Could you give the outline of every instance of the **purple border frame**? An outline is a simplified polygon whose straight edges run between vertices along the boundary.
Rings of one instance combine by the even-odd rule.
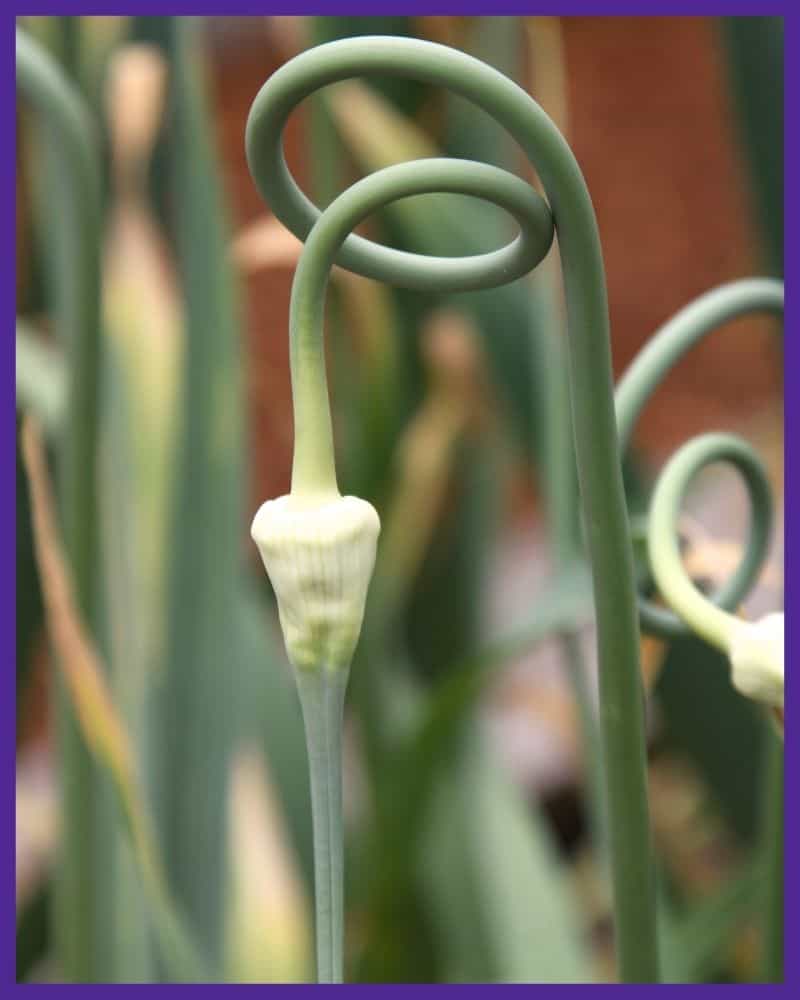
[[[800,104],[800,13],[787,2],[762,4],[743,0],[662,3],[652,7],[628,2],[595,3],[578,0],[541,5],[509,0],[490,11],[486,2],[407,2],[403,4],[358,2],[323,2],[305,6],[292,3],[270,4],[238,3],[224,15],[305,14],[469,14],[500,15],[523,14],[593,15],[773,15],[785,18],[785,123],[796,121]],[[5,868],[0,947],[0,988],[16,988],[35,993],[48,986],[15,984],[14,903],[14,811],[15,702],[14,691],[15,629],[14,568],[7,557],[2,567],[2,610],[8,659],[0,698],[3,798],[10,807],[0,835]],[[14,81],[13,17],[22,14],[219,14],[219,6],[207,3],[171,4],[165,9],[160,3],[134,2],[123,6],[86,4],[76,11],[70,4],[52,3],[41,5],[33,4],[2,15],[2,106],[3,134],[11,144],[6,154],[1,156],[3,232],[10,235],[15,229]],[[10,329],[0,355],[4,376],[9,378],[9,391],[0,402],[4,411],[2,441],[3,453],[0,522],[4,527],[5,552],[15,551],[15,464],[14,351]],[[800,364],[797,322],[793,296],[789,294],[786,318],[785,357],[785,418],[788,440],[793,429],[800,429],[800,398],[794,396]],[[797,851],[787,850],[785,859],[786,905],[785,942],[800,942],[800,883]],[[785,192],[785,273],[793,279],[797,269],[798,239],[791,221],[800,222],[800,205],[795,189],[788,185]],[[787,500],[785,533],[786,607],[796,605],[793,576],[797,553],[796,533]],[[800,980],[800,948],[785,948],[785,984],[740,986],[743,990],[766,989],[783,991]],[[410,987],[428,996],[431,990],[459,991],[472,997],[514,987],[466,984]],[[785,124],[785,176],[800,176],[797,126],[790,131]],[[790,792],[786,799],[785,844],[800,843],[797,797]],[[796,785],[798,742],[790,725],[786,741],[786,786],[791,790]],[[7,265],[0,270],[3,302],[8,303],[10,327],[11,303],[15,301],[15,269]],[[786,451],[786,498],[793,498],[800,462]],[[349,985],[342,988],[351,992],[369,990],[389,995],[407,987],[400,985]],[[317,986],[269,986],[270,993],[290,989],[308,992]],[[604,985],[603,989],[651,990],[665,987]],[[787,633],[787,661],[791,664],[795,643],[791,628]],[[205,985],[205,994],[236,989],[235,985]],[[790,665],[787,693],[788,701],[796,700]],[[11,237],[7,236],[8,260],[15,259]],[[83,991],[87,986],[65,984],[62,988]],[[714,987],[697,985],[680,988],[698,991]],[[585,986],[561,986],[560,990],[583,990]],[[515,989],[537,989],[536,984]],[[154,987],[161,990],[175,988],[161,985]]]

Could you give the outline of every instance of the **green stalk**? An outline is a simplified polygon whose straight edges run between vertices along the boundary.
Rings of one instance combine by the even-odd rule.
[[[628,369],[617,387],[616,396],[617,423],[623,453],[630,443],[637,418],[652,395],[675,364],[696,344],[719,327],[737,318],[754,312],[783,313],[784,291],[782,282],[771,279],[745,279],[721,286],[701,296],[677,313],[656,332]],[[710,600],[717,607],[730,611],[738,606],[754,584],[766,553],[768,541],[768,525],[761,525],[761,507],[754,512],[754,528],[745,557],[731,578]],[[642,598],[638,598],[641,621],[646,631],[672,640],[689,636],[687,625],[672,611],[666,610]],[[766,511],[771,506],[767,498]]]
[[[310,118],[311,188],[315,202],[326,206],[333,200],[341,184],[343,173],[343,150],[334,119],[325,100],[310,101],[309,114]],[[383,700],[380,695],[381,678],[376,671],[368,669],[358,673],[350,694],[358,717],[363,739],[364,760],[368,770],[377,781],[375,765],[381,761],[380,747],[385,736]],[[327,306],[327,331],[333,348],[331,360],[334,373],[345,370],[352,362],[352,354],[343,349],[343,300],[341,294],[333,294]],[[308,38],[315,45],[330,41],[348,28],[348,18],[316,16],[309,18]],[[380,626],[371,631],[368,624],[361,639],[361,648],[368,662],[372,631],[381,634]],[[352,465],[344,454],[343,480],[347,483]]]
[[[760,982],[783,982],[784,974],[784,829],[784,743],[771,728],[767,738],[764,812],[762,819],[762,836],[761,845],[763,872],[761,908],[762,948],[761,957]]]
[[[733,613],[756,581],[768,551],[773,514],[770,484],[757,455],[745,441],[728,434],[705,434],[692,439],[673,456],[659,478],[653,496],[648,527],[648,545],[650,561],[661,592],[671,610],[667,611],[640,598],[640,610],[645,628],[672,639],[695,633],[726,653],[739,622]],[[616,397],[619,432],[623,449],[629,443],[637,417],[648,400],[677,361],[708,334],[729,321],[751,312],[783,313],[784,291],[782,282],[771,279],[747,279],[719,287],[682,309],[654,335],[621,380]],[[709,463],[727,461],[740,471],[751,504],[751,521],[744,554],[732,577],[710,598],[700,592],[685,570],[678,542],[677,524],[683,499],[693,478]],[[774,732],[770,732],[762,825],[761,861],[763,865],[761,926],[763,931],[761,978],[768,982],[783,980],[783,745]]]
[[[342,731],[343,711],[348,671],[322,669],[316,670],[297,670],[296,675],[304,719],[310,773],[314,840],[317,977],[318,984],[343,983],[343,827],[342,804]]]
[[[556,574],[569,575],[581,558],[578,541],[578,505],[567,365],[554,293],[555,278],[552,272],[552,263],[549,258],[542,266],[542,280],[535,284],[540,306],[547,320],[543,337],[544,359],[543,398],[541,404],[541,418],[545,429],[543,457],[545,500]],[[585,765],[590,832],[599,856],[606,854],[608,843],[601,736],[586,676],[580,638],[573,630],[558,635],[568,681],[578,713],[582,752]]]
[[[543,427],[543,461],[545,502],[556,573],[567,575],[581,558],[579,530],[578,487],[576,476],[569,380],[562,314],[557,294],[557,262],[549,256],[534,277],[532,307],[539,310],[538,322],[543,329],[537,345],[542,352],[544,373],[541,379],[541,400],[536,416]],[[578,713],[582,752],[585,765],[590,833],[602,865],[608,844],[601,737],[586,676],[580,638],[573,630],[558,635],[568,681]],[[534,82],[538,89],[543,84],[550,95],[552,105],[563,110],[557,126],[565,130],[567,101],[558,44],[553,54],[553,38],[538,39],[541,18],[531,27]]]
[[[323,668],[321,674],[296,673],[303,712],[311,791],[314,856],[315,929],[318,983],[343,983],[343,946],[344,868],[343,821],[341,809],[341,725],[344,699],[349,669],[342,677],[331,675]],[[333,118],[325,101],[315,100],[309,106],[310,171],[312,196],[320,205],[328,205],[337,194],[342,178],[342,147]],[[361,673],[353,694],[367,750],[367,764],[376,754],[370,750],[378,741],[381,716],[376,687],[381,682],[374,672],[368,670]],[[335,372],[351,359],[342,355],[343,314],[341,297],[335,294],[327,306],[328,330],[334,352],[332,359]],[[309,40],[315,45],[332,40],[340,27],[338,18],[309,17]]]
[[[735,579],[757,577],[768,547],[772,524],[772,499],[768,480],[756,453],[746,442],[732,435],[719,433],[698,436],[683,446],[672,458],[660,476],[653,496],[648,527],[648,545],[650,562],[661,593],[672,610],[691,631],[722,651],[728,653],[733,631],[739,620],[735,615],[716,605],[697,588],[685,570],[679,545],[678,522],[682,502],[691,482],[701,469],[710,464],[725,461],[737,468],[747,489],[751,505],[751,526],[744,555],[735,574]]]
[[[496,287],[526,273],[539,263],[551,244],[553,219],[558,233],[567,305],[572,401],[578,468],[592,567],[597,615],[602,727],[607,782],[619,971],[624,982],[658,980],[654,885],[647,805],[643,705],[633,565],[616,433],[605,278],[596,219],[582,174],[568,145],[545,113],[524,91],[496,71],[463,53],[416,39],[363,37],[334,42],[308,51],[280,68],[257,95],[247,125],[247,156],[256,184],[279,218],[301,239],[310,238],[299,267],[292,298],[292,353],[296,438],[295,472],[312,487],[316,476],[328,477],[329,418],[317,394],[327,399],[322,352],[322,303],[333,261],[362,275],[411,288],[444,292]],[[406,76],[452,89],[488,112],[517,139],[537,171],[549,199],[552,219],[529,187],[508,173],[466,161],[419,161],[388,168],[361,181],[333,202],[322,217],[289,176],[281,148],[281,132],[293,107],[318,88],[348,77],[372,73]],[[350,232],[369,213],[398,198],[434,191],[468,194],[495,202],[517,216],[523,232],[511,245],[493,253],[459,259],[416,256],[374,244]],[[316,424],[312,431],[297,418]]]
[[[55,281],[56,328],[70,360],[66,428],[60,443],[60,501],[65,545],[72,572],[78,605],[86,621],[92,621],[96,611],[94,586],[98,544],[97,531],[96,463],[98,415],[98,378],[100,355],[100,291],[101,203],[97,143],[83,101],[53,60],[23,32],[16,30],[17,85],[23,98],[31,104],[58,145],[61,169],[53,179],[53,196],[57,207],[52,216],[57,253]],[[93,945],[95,923],[93,818],[96,779],[89,753],[84,746],[69,701],[61,685],[57,683],[57,735],[62,781],[60,859],[54,890],[56,948],[62,975],[70,982],[91,982],[95,961]]]
[[[580,557],[577,539],[578,524],[574,456],[572,441],[568,374],[557,327],[550,323],[544,337],[545,357],[544,397],[542,406],[545,430],[544,438],[545,500],[555,565],[557,574],[570,574]],[[605,855],[608,843],[601,736],[586,675],[580,637],[572,630],[559,633],[558,638],[569,684],[578,713],[581,747],[585,764],[590,833],[599,856]],[[555,318],[556,312],[552,294],[552,282],[543,281],[538,289],[546,315]]]

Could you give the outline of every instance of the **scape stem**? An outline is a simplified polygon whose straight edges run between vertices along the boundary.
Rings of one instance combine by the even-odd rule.
[[[291,327],[296,446],[294,478],[330,477],[324,454],[330,443],[323,355],[322,306],[331,266],[335,263],[357,273],[409,288],[441,292],[496,287],[531,271],[549,250],[553,227],[558,235],[567,306],[570,382],[579,480],[593,574],[600,670],[601,721],[606,777],[619,975],[626,982],[658,981],[654,884],[646,788],[643,694],[639,658],[639,635],[632,556],[615,423],[606,285],[596,218],[581,171],[566,141],[547,115],[525,91],[491,67],[457,50],[417,39],[369,36],[335,41],[304,52],[276,71],[257,95],[248,118],[246,142],[249,165],[259,191],[285,225],[301,239],[308,239],[293,289]],[[283,158],[282,131],[293,108],[315,90],[340,80],[371,73],[404,76],[451,89],[487,112],[519,142],[540,177],[550,205],[537,198],[532,188],[504,171],[463,160],[421,160],[387,168],[357,183],[333,202],[322,215],[294,183]],[[407,195],[439,191],[463,193],[490,200],[509,210],[520,221],[521,233],[510,245],[492,253],[461,258],[418,256],[379,245],[351,233],[357,223],[381,206]],[[322,454],[315,454],[313,442],[324,442]],[[317,421],[320,432],[306,432]]]
[[[297,671],[297,680],[305,727],[310,773],[314,846],[317,965],[318,983],[343,983],[343,827],[342,804],[342,721],[348,671],[330,670]]]

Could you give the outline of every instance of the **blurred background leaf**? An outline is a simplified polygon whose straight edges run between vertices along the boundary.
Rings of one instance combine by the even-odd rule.
[[[731,89],[736,108],[740,137],[750,173],[753,199],[761,228],[767,266],[770,272],[782,276],[784,237],[783,117],[784,45],[783,17],[727,17],[722,19],[722,31],[728,58]]]

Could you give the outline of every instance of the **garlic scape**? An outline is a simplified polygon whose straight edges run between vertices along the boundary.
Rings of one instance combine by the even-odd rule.
[[[648,546],[652,572],[661,594],[669,606],[693,632],[726,654],[730,662],[732,683],[742,694],[775,710],[782,731],[784,699],[784,613],[769,614],[757,621],[747,621],[715,604],[697,588],[684,567],[679,546],[677,524],[681,503],[693,477],[710,462],[725,461],[737,468],[742,475],[751,500],[753,532],[768,538],[771,516],[769,485],[756,454],[745,441],[728,434],[707,434],[695,438],[676,452],[659,477],[653,494],[648,531]],[[758,541],[755,547],[760,551],[763,546]]]
[[[415,38],[364,36],[336,40],[301,53],[274,72],[255,97],[246,126],[246,151],[252,179],[277,218],[304,243],[292,290],[290,326],[295,445],[291,499],[258,515],[253,528],[278,596],[282,625],[303,701],[311,757],[330,759],[333,743],[328,739],[338,711],[339,684],[358,631],[377,521],[366,515],[354,516],[356,540],[340,549],[337,532],[347,535],[351,522],[336,485],[322,341],[325,290],[333,264],[370,279],[429,294],[445,295],[501,286],[528,274],[546,258],[558,228],[558,250],[564,279],[573,428],[597,604],[602,729],[607,786],[617,948],[621,978],[628,983],[658,981],[655,892],[647,809],[644,722],[633,565],[614,421],[608,315],[604,268],[594,209],[578,162],[557,127],[526,91],[493,68],[456,49]],[[519,144],[540,180],[546,199],[523,179],[491,165],[463,159],[424,158],[388,166],[354,183],[321,212],[298,187],[286,164],[281,136],[293,109],[314,92],[336,82],[377,73],[406,77],[450,90],[490,116]],[[461,256],[433,256],[382,245],[355,233],[359,225],[383,207],[404,198],[431,193],[459,194],[493,203],[517,220],[519,233],[499,249]],[[329,884],[330,910],[339,921],[341,900],[335,865],[316,870],[319,978],[341,973],[328,962],[332,947],[338,959],[340,939],[319,891]],[[322,796],[314,802],[315,834],[325,803]],[[297,553],[290,539],[303,539],[302,556]],[[294,507],[299,503],[309,515],[307,523]],[[335,796],[326,801],[333,812],[339,809]],[[340,515],[323,510],[329,504],[339,507]],[[343,571],[340,586],[332,562]],[[311,731],[320,741],[311,748]],[[327,683],[327,702],[320,696]]]
[[[770,483],[759,457],[747,442],[731,434],[713,433],[696,436],[677,451],[664,468],[655,486],[648,521],[648,553],[652,573],[666,608],[639,596],[639,611],[644,631],[673,641],[694,633],[729,656],[732,683],[743,694],[768,705],[782,722],[783,698],[783,613],[774,613],[756,622],[747,622],[734,614],[756,582],[768,554],[773,521],[773,503]],[[748,278],[724,284],[704,294],[677,312],[649,339],[620,382],[615,395],[618,430],[623,451],[629,446],[636,420],[645,405],[675,364],[703,339],[737,318],[756,312],[782,316],[784,304],[783,282],[769,278]],[[725,461],[738,472],[747,491],[751,510],[750,525],[738,567],[716,592],[705,596],[696,586],[683,565],[677,528],[681,505],[691,482],[707,465]]]
[[[747,442],[731,434],[702,434],[683,445],[668,462],[657,481],[650,504],[647,544],[650,568],[664,605],[657,604],[641,595],[638,601],[643,630],[671,641],[694,634],[714,646],[729,658],[731,683],[743,695],[763,704],[775,723],[777,737],[768,740],[764,777],[765,793],[760,815],[760,888],[757,923],[764,929],[761,962],[765,981],[778,981],[783,976],[784,898],[784,777],[782,740],[784,729],[784,613],[774,612],[755,622],[744,621],[737,612],[757,581],[768,554],[773,522],[772,487],[758,455]],[[781,317],[784,309],[784,283],[771,278],[751,278],[730,282],[706,292],[677,312],[648,340],[623,377],[616,390],[616,416],[623,454],[631,439],[638,415],[676,363],[703,339],[743,316],[759,312]],[[680,551],[678,527],[681,506],[692,481],[707,465],[724,461],[738,472],[746,489],[750,507],[750,522],[737,568],[711,594],[702,593],[688,574]]]

